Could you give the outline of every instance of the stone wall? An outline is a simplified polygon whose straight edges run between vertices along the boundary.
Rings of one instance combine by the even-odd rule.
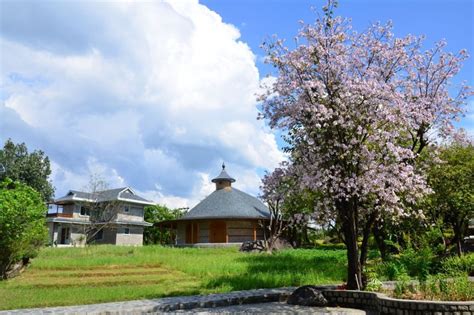
[[[115,227],[104,227],[102,231],[102,238],[100,239],[95,239],[93,242],[96,244],[116,244],[116,237],[117,231]]]
[[[116,241],[116,245],[135,245],[135,246],[139,245],[143,245],[143,227],[129,227],[129,234],[125,234],[125,229],[128,227],[117,227]]]
[[[470,315],[474,315],[474,302],[458,302],[405,300],[391,298],[383,294],[370,292],[353,291],[345,290],[328,290],[322,292],[325,297],[331,306],[336,306],[354,308],[373,311],[374,313],[382,315]]]

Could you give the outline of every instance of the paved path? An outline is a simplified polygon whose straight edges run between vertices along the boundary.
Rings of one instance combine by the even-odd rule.
[[[197,314],[201,315],[208,314],[304,314],[327,315],[373,315],[364,311],[355,309],[331,307],[307,307],[303,306],[289,305],[284,302],[271,302],[267,303],[251,304],[230,306],[226,307],[193,309],[189,311],[177,311],[178,314]]]
[[[189,296],[142,300],[83,305],[44,308],[26,309],[22,309],[6,311],[0,311],[0,315],[6,315],[29,314],[31,315],[48,314],[77,315],[75,314],[104,315],[141,314],[150,313],[175,312],[179,310],[188,310],[200,308],[222,307],[226,306],[244,304],[273,302],[282,300],[286,300],[287,296],[294,291],[294,287],[287,288],[267,289],[261,289],[242,291],[236,291],[224,294],[214,294],[203,296]]]
[[[370,314],[360,310],[341,308],[323,308],[289,305],[283,302],[294,290],[294,286],[289,288],[263,289],[230,292],[225,294],[214,294],[203,296],[191,296],[118,302],[84,305],[28,309],[23,309],[4,311],[0,311],[0,315],[7,315],[27,314],[31,315],[48,314],[74,315],[83,314],[93,315],[158,314],[166,313],[195,314],[289,314],[354,315]],[[336,286],[321,286],[320,289],[334,289]]]

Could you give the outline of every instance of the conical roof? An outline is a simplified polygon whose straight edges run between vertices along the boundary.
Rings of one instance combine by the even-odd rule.
[[[235,188],[231,188],[225,189],[216,190],[189,211],[179,220],[202,219],[270,219],[270,214],[269,209],[258,199],[250,195]]]
[[[221,181],[226,181],[235,182],[235,179],[230,176],[225,170],[225,165],[223,162],[222,166],[222,170],[220,174],[211,181],[214,183]]]

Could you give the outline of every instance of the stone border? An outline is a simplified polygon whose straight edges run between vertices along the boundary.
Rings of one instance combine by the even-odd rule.
[[[434,301],[397,299],[389,297],[385,294],[372,292],[344,290],[329,290],[327,291],[322,291],[322,293],[328,301],[331,306],[337,306],[361,309],[374,311],[382,315],[470,315],[474,315],[474,301],[462,302]]]
[[[185,310],[221,307],[236,305],[286,301],[289,296],[297,287],[284,287],[284,288],[237,291],[221,294],[202,295],[130,301],[71,306],[12,310],[0,311],[0,315],[35,314],[51,314],[74,315],[78,314],[105,315],[137,314],[163,312],[175,312],[179,310]],[[474,315],[474,301],[464,302],[458,302],[405,300],[391,298],[384,294],[364,291],[336,290],[337,286],[332,285],[316,286],[322,293],[328,301],[330,306],[335,306],[367,310],[377,314],[386,315]]]

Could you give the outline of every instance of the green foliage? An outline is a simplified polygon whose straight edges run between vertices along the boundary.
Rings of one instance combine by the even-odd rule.
[[[389,260],[381,264],[378,264],[372,268],[379,278],[390,280],[400,280],[406,276],[417,279],[424,282],[430,274],[439,272],[441,268],[440,260],[437,255],[434,254],[431,248],[427,247],[423,247],[418,249],[409,248],[405,250],[403,250],[401,254],[395,256],[391,256]]]
[[[151,223],[156,223],[167,220],[171,220],[180,218],[184,213],[179,209],[170,209],[163,205],[154,205],[145,207],[144,218],[145,221]],[[169,229],[165,229],[161,230],[159,227],[153,226],[145,227],[144,232],[144,244],[171,244],[174,236]]]
[[[366,291],[375,292],[380,291],[382,288],[383,283],[378,279],[376,278],[371,278],[367,283],[366,287],[365,288]]]
[[[43,245],[46,240],[47,231],[45,224],[45,218],[46,208],[39,193],[33,189],[19,182],[14,182],[7,178],[0,182],[0,277],[4,278],[6,273],[13,264],[24,258],[29,258],[35,256],[39,247]]]
[[[346,245],[343,243],[319,243],[317,242],[314,247],[314,248],[318,249],[333,250],[344,250],[346,249]]]
[[[448,258],[442,261],[442,271],[446,274],[457,274],[462,273],[467,275],[474,276],[474,253],[470,253],[464,255],[460,257],[457,256]]]
[[[461,255],[461,242],[467,230],[468,220],[474,216],[474,148],[473,144],[467,145],[454,144],[443,149],[440,156],[444,162],[433,166],[429,171],[429,183],[435,192],[428,201],[429,205],[429,216],[434,223],[441,219],[445,226],[450,226],[454,232],[454,242],[457,246],[458,254]]]
[[[5,174],[0,174],[0,181],[2,177],[7,177],[15,181],[19,181],[31,187],[41,194],[42,199],[47,202],[52,198],[54,191],[52,184],[48,180],[51,171],[49,158],[40,150],[29,153],[25,143],[18,144],[14,144],[11,140],[7,140],[4,146],[0,151],[0,164],[3,164],[6,170]]]
[[[227,248],[177,248],[157,246],[146,246],[134,248],[100,245],[83,248],[44,248],[25,273],[20,277],[0,283],[0,309],[84,304],[125,300],[148,299],[168,296],[218,293],[239,290],[312,284],[327,284],[340,283],[345,276],[346,255],[345,251],[307,250],[282,250],[271,255],[240,253],[237,247]]]
[[[448,275],[440,274],[428,277],[426,282],[420,283],[419,292],[423,299],[433,300],[454,301],[469,301],[474,299],[474,283],[470,281],[466,275]]]
[[[394,293],[395,297],[400,298],[404,297],[406,294],[410,293],[414,293],[416,292],[416,288],[415,284],[411,280],[409,276],[405,274],[406,275],[401,275],[395,285]]]
[[[397,261],[389,261],[382,264],[381,264],[379,268],[377,268],[379,275],[384,279],[391,280],[389,281],[398,280],[408,274],[407,273],[405,267]]]
[[[400,263],[406,270],[409,276],[418,278],[421,281],[426,280],[426,279],[433,267],[434,262],[437,258],[429,247],[425,247],[417,250],[410,248],[406,250],[401,254],[399,259]]]

